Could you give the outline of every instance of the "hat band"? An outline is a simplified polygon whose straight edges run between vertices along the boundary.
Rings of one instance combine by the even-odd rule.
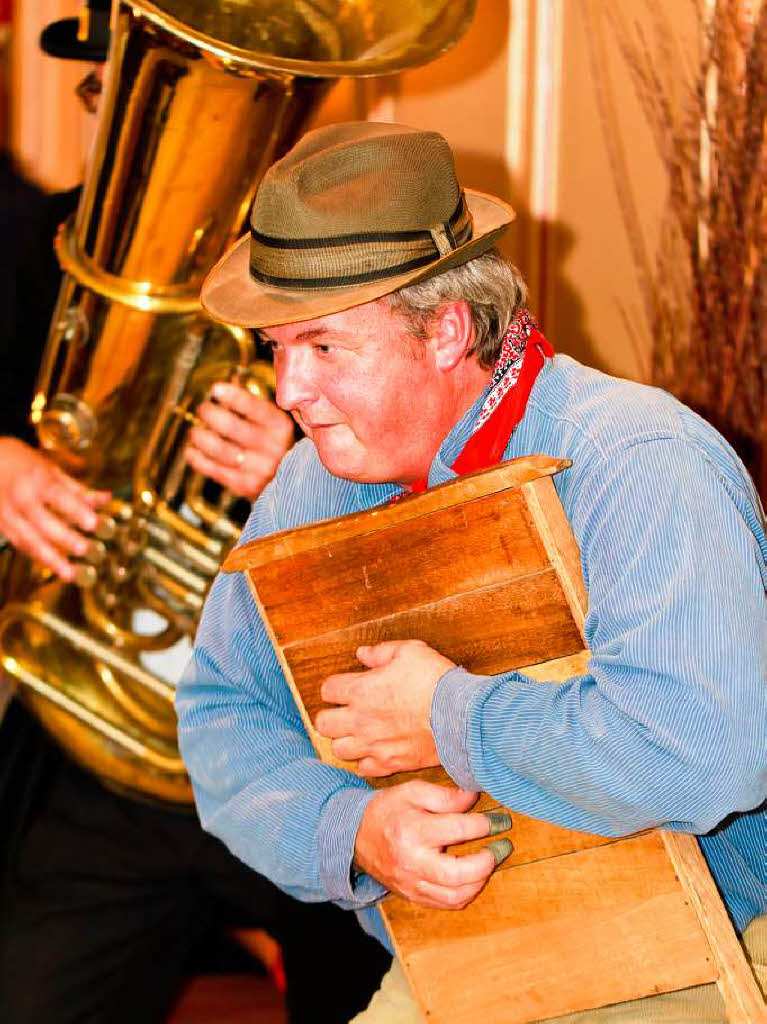
[[[450,219],[428,230],[360,233],[322,238],[290,239],[265,235],[251,228],[249,275],[256,281],[278,287],[306,289],[348,286],[388,278],[435,263],[443,256],[468,242],[472,236],[472,219],[462,191],[457,206]]]

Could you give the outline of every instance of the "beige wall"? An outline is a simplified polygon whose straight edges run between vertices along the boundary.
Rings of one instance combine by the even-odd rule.
[[[655,251],[667,182],[613,33],[603,15],[609,4],[628,21],[638,20],[651,36],[652,6],[645,0],[478,0],[476,18],[461,42],[431,65],[405,73],[396,81],[340,83],[317,118],[323,122],[367,115],[441,130],[455,148],[460,175],[467,185],[501,195],[515,206],[519,216],[503,245],[531,282],[531,302],[556,347],[617,374],[645,380],[648,376],[650,339],[635,267],[620,210],[630,194],[638,212],[642,238],[651,260]],[[86,67],[41,56],[36,45],[41,26],[76,9],[78,0],[39,0],[17,3],[14,49],[13,144],[28,168],[48,187],[67,187],[80,179],[87,147],[88,121],[71,93]],[[676,3],[664,6],[687,58],[696,51],[691,4]],[[623,153],[631,186],[619,195],[609,153]],[[608,148],[604,112],[606,106],[613,145]],[[604,74],[608,74],[612,90],[605,91]]]
[[[652,267],[659,242],[659,229],[667,191],[667,177],[633,87],[627,65],[605,13],[610,2],[629,25],[635,21],[653,45],[654,18],[650,4],[642,0],[568,0],[564,5],[559,151],[560,155],[556,228],[552,237],[547,325],[559,346],[622,377],[649,378],[651,337],[622,210],[636,223],[636,238]],[[685,60],[691,63],[698,47],[693,4],[673,3],[663,5],[663,14],[674,30],[667,40],[679,59],[674,74],[680,84]],[[620,186],[616,180],[615,158],[621,163],[616,176],[625,180]]]
[[[518,262],[531,284],[531,301],[556,348],[613,373],[642,380],[649,377],[650,334],[621,208],[633,202],[643,243],[651,263],[658,244],[658,230],[668,182],[606,12],[610,4],[628,23],[637,22],[652,41],[653,10],[644,0],[479,0],[477,16],[467,36],[437,63],[401,77],[395,115],[407,123],[441,129],[457,150],[459,168],[467,184],[502,195],[515,205],[519,217],[503,247]],[[663,7],[680,49],[679,75],[697,51],[692,5],[679,3]],[[616,149],[624,154],[630,188],[618,188],[610,155]]]
[[[26,172],[46,189],[70,188],[81,181],[93,126],[93,116],[87,114],[74,94],[75,87],[88,71],[88,64],[51,58],[40,51],[38,41],[41,29],[54,20],[75,15],[80,7],[78,0],[15,0],[11,44],[12,79],[11,102],[11,148]]]

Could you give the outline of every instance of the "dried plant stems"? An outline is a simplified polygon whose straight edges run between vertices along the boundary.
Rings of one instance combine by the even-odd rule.
[[[619,3],[584,0],[592,46],[592,56],[609,154],[653,340],[652,381],[669,389],[716,425],[740,453],[764,495],[767,490],[767,341],[763,250],[767,231],[764,184],[767,161],[767,8],[758,0],[696,0],[695,13],[700,39],[698,63],[687,73],[673,43],[673,34],[662,5],[646,0],[643,24],[629,24]],[[668,177],[668,199],[657,258],[652,262],[647,255],[632,190],[614,116],[600,24],[603,18],[613,29]]]

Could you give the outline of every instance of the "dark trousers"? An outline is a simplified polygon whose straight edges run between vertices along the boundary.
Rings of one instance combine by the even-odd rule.
[[[303,904],[293,900],[232,856],[220,842],[202,831],[195,817],[135,802],[114,794],[62,755],[22,709],[12,706],[0,732],[0,834],[3,838],[2,903],[0,907],[0,1020],[5,1024],[147,1024],[162,1022],[183,977],[189,954],[207,932],[227,926],[256,926],[266,929],[282,946],[288,985],[287,1000],[291,1022],[344,1022],[365,1006],[391,961],[384,950],[361,930],[354,915],[327,904]]]

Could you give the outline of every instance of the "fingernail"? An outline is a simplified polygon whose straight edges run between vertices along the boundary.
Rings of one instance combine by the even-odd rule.
[[[483,812],[485,817],[488,819],[490,827],[488,835],[493,836],[505,831],[511,828],[512,823],[510,815],[504,811],[493,811],[489,812]]]
[[[496,868],[513,852],[513,845],[511,841],[505,838],[492,841],[485,847],[490,851],[493,857]]]

